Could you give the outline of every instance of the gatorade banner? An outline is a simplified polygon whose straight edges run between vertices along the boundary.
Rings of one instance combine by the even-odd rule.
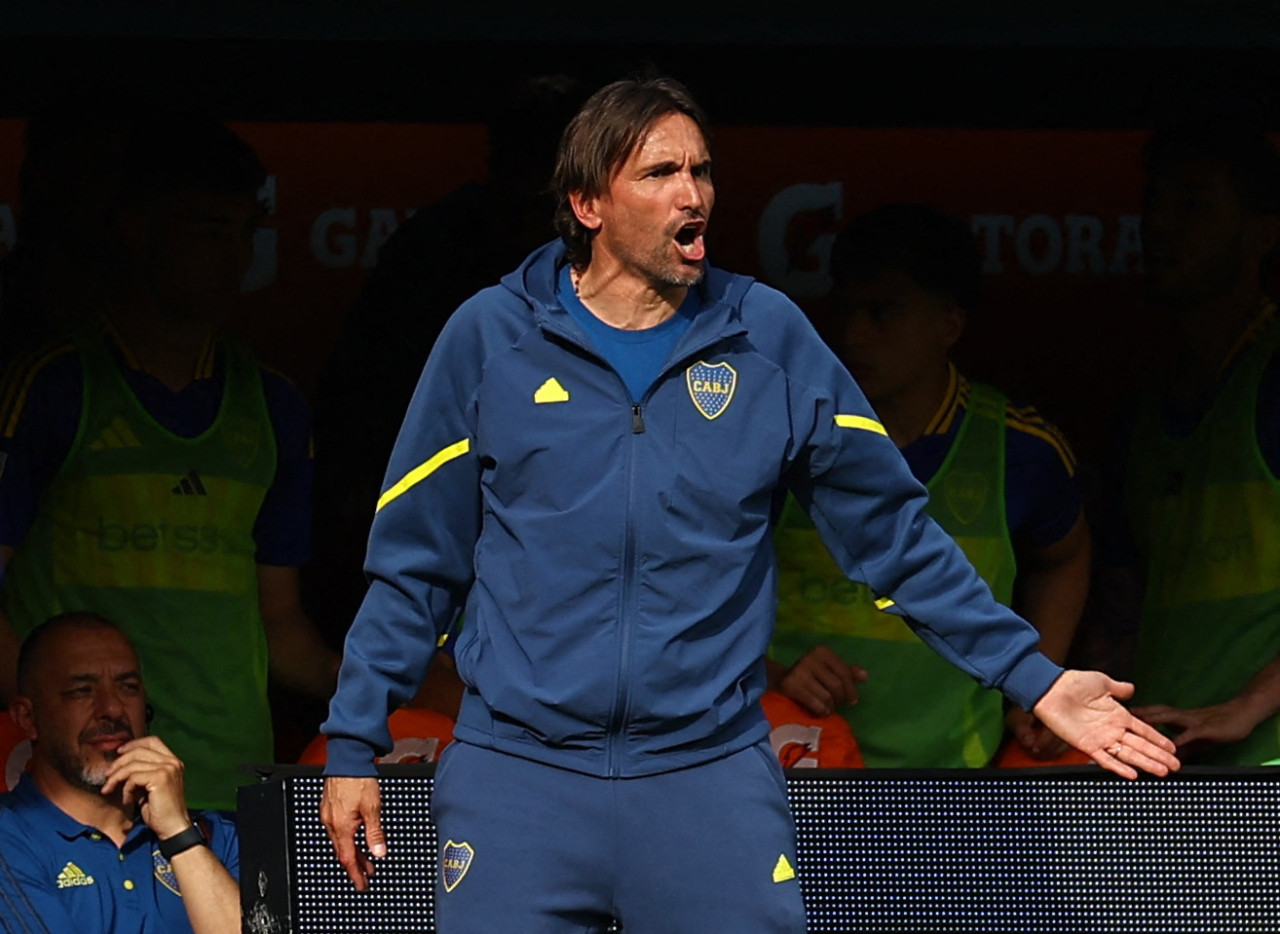
[[[983,313],[973,318],[957,352],[962,366],[975,378],[989,379],[1015,395],[1025,395],[1074,436],[1124,381],[1153,323],[1143,311],[1138,277],[1141,132],[1071,131],[730,127],[715,129],[713,143],[716,206],[707,241],[715,264],[758,277],[788,293],[820,323],[826,311],[826,252],[839,226],[857,214],[891,201],[922,201],[968,219],[983,251],[986,291]],[[234,329],[272,363],[310,392],[343,317],[377,258],[379,248],[412,211],[486,175],[487,139],[483,126],[357,123],[232,123],[232,127],[256,149],[272,174],[264,195],[270,206]],[[0,121],[0,252],[15,242],[23,121]]]

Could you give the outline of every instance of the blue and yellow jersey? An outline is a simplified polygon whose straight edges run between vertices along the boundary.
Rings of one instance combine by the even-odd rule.
[[[1133,566],[1141,561],[1122,496],[1135,426],[1138,397],[1134,396],[1119,408],[1104,467],[1106,492],[1099,527],[1099,554],[1103,564],[1111,566]],[[1217,378],[1208,391],[1189,404],[1181,404],[1165,392],[1160,416],[1163,430],[1172,439],[1188,439],[1202,422],[1247,353],[1277,321],[1277,304],[1267,298],[1237,338],[1219,366]],[[1273,477],[1280,478],[1280,353],[1274,353],[1266,365],[1258,383],[1254,427],[1259,454]],[[1162,377],[1167,381],[1175,377],[1165,372]]]
[[[1162,422],[1164,430],[1173,438],[1185,438],[1191,434],[1208,412],[1247,353],[1277,321],[1277,307],[1274,301],[1266,298],[1258,311],[1235,340],[1219,367],[1216,381],[1206,393],[1188,405],[1181,405],[1167,393],[1163,399]],[[1257,395],[1256,432],[1261,453],[1273,476],[1280,477],[1280,353],[1272,355],[1260,382]],[[1175,379],[1175,375],[1167,374],[1166,379]]]
[[[1006,469],[1005,480],[1006,515],[1010,537],[1017,549],[1047,547],[1061,540],[1070,530],[1082,511],[1082,495],[1076,476],[1077,458],[1059,429],[1045,420],[1033,406],[1010,400],[1006,408],[1005,427]],[[926,485],[944,463],[963,421],[971,390],[969,382],[952,364],[947,394],[921,437],[900,450],[917,480]]]
[[[34,521],[41,495],[48,488],[69,454],[80,422],[84,401],[83,365],[74,342],[64,339],[15,361],[0,387],[0,544],[17,548]],[[293,567],[306,563],[310,555],[312,465],[309,409],[300,391],[284,376],[266,367],[260,367],[262,386],[277,447],[277,468],[254,527],[257,562],[265,565]],[[193,382],[176,393],[146,369],[109,325],[104,329],[112,357],[138,401],[162,428],[182,438],[198,438],[213,424],[222,404],[225,389],[226,343],[211,336],[201,351]],[[97,439],[108,445],[129,445],[127,436]]]
[[[1124,475],[1123,501],[1136,555],[1141,556],[1145,585],[1135,661],[1136,704],[1163,703],[1182,708],[1210,707],[1234,699],[1280,651],[1280,587],[1275,570],[1280,566],[1280,481],[1262,451],[1258,436],[1260,390],[1280,351],[1280,329],[1272,306],[1266,306],[1242,335],[1220,374],[1221,382],[1195,424],[1171,426],[1170,415],[1190,416],[1171,405],[1161,386],[1147,394],[1138,410]],[[1259,723],[1245,739],[1194,752],[1197,761],[1249,765],[1273,760],[1280,751],[1280,717],[1272,716]]]

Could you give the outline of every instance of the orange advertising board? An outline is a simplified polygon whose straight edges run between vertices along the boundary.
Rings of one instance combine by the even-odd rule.
[[[1152,330],[1141,303],[1138,279],[1139,132],[1104,131],[724,127],[714,136],[716,207],[708,239],[713,263],[757,276],[787,292],[818,319],[825,312],[826,247],[843,221],[888,201],[923,201],[969,219],[983,251],[986,291],[984,312],[971,321],[959,355],[966,369],[1038,404],[1072,433],[1091,439],[1093,410],[1123,384]],[[232,125],[258,151],[272,175],[266,192],[272,211],[262,232],[235,329],[273,363],[310,391],[346,312],[377,257],[378,249],[412,211],[485,176],[487,138],[481,125],[257,122]],[[23,123],[0,120],[0,250],[13,244]]]

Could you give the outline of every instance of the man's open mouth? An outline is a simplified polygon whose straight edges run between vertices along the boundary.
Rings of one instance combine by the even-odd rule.
[[[698,220],[684,224],[677,231],[674,238],[678,249],[685,259],[692,262],[699,262],[705,257],[705,245],[703,236],[706,226],[705,221]]]

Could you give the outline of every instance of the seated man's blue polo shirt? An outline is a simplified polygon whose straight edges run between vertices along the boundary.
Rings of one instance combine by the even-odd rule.
[[[192,932],[176,879],[168,861],[159,854],[157,836],[139,819],[120,848],[95,828],[79,823],[49,801],[26,774],[11,793],[0,796],[0,931],[90,934],[121,932],[152,934]],[[193,815],[209,839],[211,849],[233,877],[238,879],[238,848],[234,825],[214,812],[200,812]]]

